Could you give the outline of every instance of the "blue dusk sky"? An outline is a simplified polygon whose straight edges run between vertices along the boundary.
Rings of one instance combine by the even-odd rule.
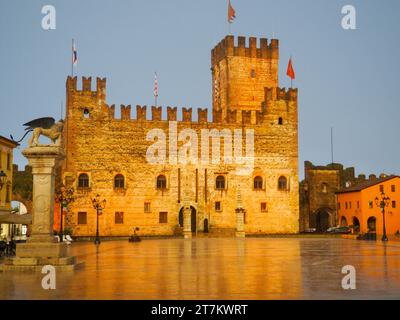
[[[20,137],[23,132],[22,123],[45,115],[60,118],[60,105],[65,102],[65,81],[71,70],[71,38],[76,40],[79,61],[76,71],[78,76],[107,77],[107,103],[112,104],[153,105],[153,90],[154,70],[159,74],[159,105],[185,107],[211,107],[210,51],[228,32],[226,0],[129,0],[66,0],[0,0],[0,44],[1,48],[0,71],[0,135]],[[379,0],[347,1],[331,0],[231,0],[238,16],[230,28],[234,35],[274,38],[280,39],[280,87],[290,87],[290,81],[285,75],[288,59],[292,54],[297,78],[293,84],[299,88],[299,132],[300,176],[303,177],[303,161],[309,160],[316,164],[326,164],[331,162],[330,141],[330,128],[334,126],[334,161],[356,167],[356,173],[399,173],[400,159],[399,137],[400,109],[397,96],[400,71],[400,0]],[[53,5],[56,10],[56,30],[44,31],[41,26],[41,8],[46,5]],[[356,8],[357,30],[345,30],[341,27],[342,7],[349,4]],[[15,151],[15,162],[21,166],[27,164],[21,153],[27,141]]]

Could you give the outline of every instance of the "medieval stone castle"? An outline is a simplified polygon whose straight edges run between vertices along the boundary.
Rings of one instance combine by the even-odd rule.
[[[208,109],[197,109],[197,121],[192,120],[192,108],[182,108],[181,118],[176,107],[167,107],[167,117],[163,120],[161,107],[152,106],[150,120],[145,106],[136,106],[136,118],[131,117],[131,105],[121,105],[121,118],[115,118],[115,106],[106,104],[106,79],[97,78],[96,90],[91,89],[92,78],[82,78],[82,87],[78,89],[77,78],[68,77],[66,85],[67,113],[63,136],[63,142],[67,155],[62,166],[62,176],[66,183],[75,186],[75,201],[70,205],[66,220],[66,226],[72,228],[74,236],[94,236],[96,231],[96,212],[91,201],[97,194],[107,203],[99,218],[100,236],[129,236],[137,226],[141,235],[170,235],[182,233],[183,223],[183,210],[185,206],[190,208],[190,228],[193,233],[232,233],[237,227],[236,210],[239,204],[244,210],[244,230],[246,234],[295,233],[299,231],[298,135],[297,89],[281,89],[278,85],[279,41],[275,40],[260,39],[258,46],[256,38],[249,38],[247,46],[245,37],[226,36],[212,51],[211,57],[213,102],[212,111],[212,121],[208,121]],[[147,155],[150,147],[164,138],[167,143],[159,148],[158,158],[169,160],[149,163]],[[193,159],[213,153],[218,148],[218,161],[190,161],[184,163],[178,159],[187,155]],[[248,162],[230,161],[224,156],[228,153],[251,156],[251,168]],[[159,132],[157,139],[149,139],[149,132]],[[207,138],[207,150],[203,145],[197,137]],[[181,134],[190,129],[190,135]],[[253,137],[253,146],[248,140]],[[204,136],[204,131],[212,134]]]

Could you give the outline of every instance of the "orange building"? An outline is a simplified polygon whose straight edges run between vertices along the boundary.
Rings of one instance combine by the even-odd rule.
[[[376,197],[381,201],[381,194],[383,193],[389,198],[387,202],[387,207],[385,207],[386,231],[389,239],[395,237],[399,239],[398,235],[400,231],[400,176],[382,176],[378,179],[373,177],[356,185],[337,192],[337,201],[338,221],[341,226],[353,226],[354,233],[376,233],[379,240],[383,233],[383,213],[376,201]]]

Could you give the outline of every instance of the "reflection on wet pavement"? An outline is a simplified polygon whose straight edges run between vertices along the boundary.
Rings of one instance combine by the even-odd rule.
[[[147,240],[137,243],[130,243],[123,241],[103,242],[98,248],[92,243],[74,243],[71,247],[71,254],[76,255],[79,261],[85,261],[84,267],[72,272],[57,272],[56,290],[43,290],[41,284],[42,274],[6,272],[0,273],[0,299],[7,299],[372,299],[400,299],[400,245],[337,239],[265,238],[230,239],[218,238],[198,238],[190,240],[179,239]],[[343,290],[341,286],[343,275],[341,271],[344,265],[353,265],[357,272],[357,290]]]

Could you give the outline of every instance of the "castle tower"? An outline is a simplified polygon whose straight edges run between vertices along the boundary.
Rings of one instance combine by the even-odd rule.
[[[257,44],[257,39],[253,37],[249,38],[248,46],[246,46],[246,37],[238,37],[236,46],[234,42],[234,36],[229,36],[225,37],[212,51],[211,57],[212,83],[213,111],[222,111],[222,118],[225,119],[228,111],[241,110],[263,111],[265,94],[264,87],[274,88],[278,86],[279,43],[275,38],[269,44],[267,39],[260,39],[259,47]]]

